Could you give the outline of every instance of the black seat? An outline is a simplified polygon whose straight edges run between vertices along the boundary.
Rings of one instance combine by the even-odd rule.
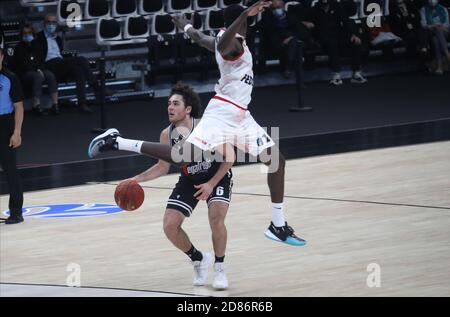
[[[212,9],[216,9],[218,6],[217,0],[194,0],[193,5],[193,9],[197,11],[200,10]]]
[[[86,5],[86,11],[85,18],[88,19],[93,19],[109,15],[109,4],[107,0],[87,0]]]
[[[137,10],[136,0],[114,0],[113,3],[113,16],[115,17],[126,16],[134,14]]]
[[[183,12],[191,10],[192,4],[191,0],[168,0],[167,3],[167,12]]]
[[[131,17],[127,18],[126,27],[125,37],[128,38],[143,37],[147,37],[149,34],[149,21],[142,16],[138,16],[136,17]]]
[[[144,15],[151,15],[155,14],[160,13],[162,12],[164,8],[164,4],[163,0],[139,0],[139,14]]]
[[[159,34],[162,35],[167,34],[171,34],[175,33],[175,26],[173,22],[172,23],[172,18],[169,14],[166,14],[162,15],[156,15],[154,18],[154,26],[152,32],[155,35]]]
[[[110,41],[115,41],[120,42],[122,39],[122,33],[121,26],[120,22],[112,18],[113,19],[100,19],[98,22],[96,34],[96,40],[98,45],[110,45]]]
[[[207,16],[206,21],[205,30],[212,31],[218,30],[224,27],[224,20],[223,11],[224,10],[221,9],[217,10],[210,10],[207,12]]]

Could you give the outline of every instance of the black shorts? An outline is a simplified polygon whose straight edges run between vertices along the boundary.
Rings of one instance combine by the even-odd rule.
[[[187,217],[191,215],[199,200],[193,196],[199,190],[194,187],[195,183],[187,177],[182,175],[180,178],[168,200],[166,208],[169,209],[174,209],[181,212]],[[208,207],[213,202],[224,202],[228,204],[230,203],[232,190],[232,173],[230,170],[221,180],[214,189],[207,201]]]

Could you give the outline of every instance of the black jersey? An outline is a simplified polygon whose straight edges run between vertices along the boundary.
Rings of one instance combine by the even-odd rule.
[[[201,161],[197,162],[193,162],[188,164],[183,165],[181,175],[188,178],[196,184],[200,184],[209,181],[216,173],[219,168],[221,163],[209,158],[208,159],[208,155],[204,155]],[[173,123],[169,127],[169,141],[171,146],[177,145],[181,146],[195,127],[199,120],[192,118],[192,129],[189,131],[183,128],[177,129]]]

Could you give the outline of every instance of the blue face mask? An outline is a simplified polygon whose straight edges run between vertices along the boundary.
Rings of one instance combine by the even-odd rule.
[[[282,8],[278,8],[273,11],[275,16],[280,17],[284,15],[284,10]]]
[[[33,35],[25,35],[22,37],[23,41],[30,43],[29,42],[33,41],[34,37]]]
[[[53,24],[49,24],[47,25],[46,26],[46,31],[50,34],[52,34],[56,32],[57,26],[58,25]]]

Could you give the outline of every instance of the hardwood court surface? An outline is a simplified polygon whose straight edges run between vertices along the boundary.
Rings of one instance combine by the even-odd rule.
[[[262,234],[270,222],[271,212],[265,173],[261,173],[261,165],[254,165],[234,168],[234,192],[227,220],[229,238],[226,260],[230,289],[222,292],[213,291],[210,285],[203,287],[191,287],[193,271],[185,255],[175,249],[165,237],[162,228],[162,218],[166,200],[178,176],[172,175],[144,184],[146,196],[144,204],[139,210],[97,217],[55,219],[27,218],[24,224],[10,226],[0,225],[0,283],[65,284],[69,272],[65,271],[70,262],[81,265],[81,286],[104,287],[218,296],[450,296],[450,141],[418,145],[308,158],[288,161],[286,169],[286,212],[289,223],[309,243],[304,247],[294,247],[267,240]],[[66,203],[114,203],[113,195],[115,186],[111,184],[92,184],[81,186],[25,193],[25,206]],[[204,251],[212,251],[205,204],[201,202],[191,218],[186,221],[184,226],[197,248]],[[366,283],[369,263],[377,263],[381,270],[381,287],[369,288]],[[7,196],[1,196],[1,211],[7,209]]]

